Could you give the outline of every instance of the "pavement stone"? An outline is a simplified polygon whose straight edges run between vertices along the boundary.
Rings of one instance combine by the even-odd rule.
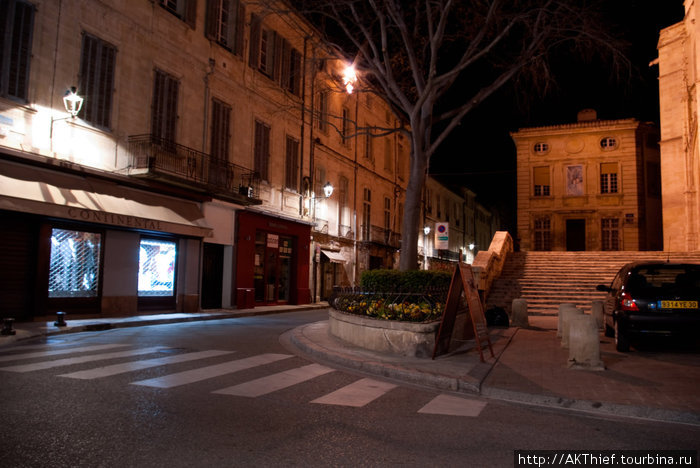
[[[453,342],[450,352],[432,359],[385,355],[355,347],[330,335],[327,320],[300,326],[281,335],[280,342],[292,351],[315,360],[361,372],[446,391],[480,395],[485,397],[570,411],[700,425],[700,393],[696,390],[700,377],[700,353],[696,348],[688,350],[633,350],[628,353],[617,353],[612,339],[601,336],[600,348],[605,370],[581,370],[567,367],[568,350],[561,347],[560,339],[556,337],[557,316],[529,316],[529,328],[490,328],[494,357],[485,349],[483,363],[473,341]],[[15,324],[16,335],[0,335],[0,347],[33,337],[128,327],[203,320],[214,320],[324,308],[329,307],[324,303],[299,306],[272,306],[238,310],[225,309],[192,314],[157,314],[132,317],[66,318],[67,327],[55,327],[52,321],[23,322]]]

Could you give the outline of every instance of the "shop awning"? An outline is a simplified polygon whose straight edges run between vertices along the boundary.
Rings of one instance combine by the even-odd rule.
[[[165,232],[196,237],[209,237],[212,230],[207,226],[200,208],[196,203],[129,187],[111,181],[89,176],[79,176],[0,160],[0,209],[16,211],[93,223],[110,225],[133,229]]]
[[[346,259],[338,252],[336,252],[325,250],[321,250],[322,253],[333,263],[346,263]]]

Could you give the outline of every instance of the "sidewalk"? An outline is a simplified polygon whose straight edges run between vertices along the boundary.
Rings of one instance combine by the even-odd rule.
[[[560,341],[556,336],[557,318],[531,316],[529,328],[492,328],[490,332],[495,358],[485,349],[485,362],[481,362],[479,354],[470,341],[435,360],[384,355],[361,349],[340,341],[328,333],[328,321],[322,321],[301,326],[282,335],[281,342],[288,348],[313,360],[415,384],[430,386],[441,390],[477,394],[490,398],[603,415],[612,415],[700,425],[700,393],[696,390],[700,377],[700,353],[696,351],[633,351],[629,353],[616,353],[612,338],[601,337],[601,357],[606,367],[604,371],[573,370],[567,367],[568,351],[560,346]],[[16,324],[16,336],[0,336],[0,347],[29,337],[114,328],[203,320],[213,320],[324,308],[326,303],[300,306],[274,306],[243,310],[226,310],[193,314],[169,314],[73,320],[66,318],[68,326],[60,328],[53,325],[53,321]]]

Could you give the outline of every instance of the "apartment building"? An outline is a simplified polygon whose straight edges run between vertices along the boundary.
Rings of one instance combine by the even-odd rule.
[[[498,214],[476,201],[476,194],[467,188],[451,189],[428,175],[423,194],[423,234],[419,243],[419,258],[421,269],[446,269],[451,271],[454,262],[458,261],[472,263],[478,251],[487,249],[500,224]]]
[[[310,302],[326,296],[334,284],[355,284],[362,269],[393,266],[397,260],[403,197],[407,181],[410,140],[395,130],[403,126],[384,101],[364,88],[362,77],[347,75],[343,56],[319,40],[314,27],[285,8],[235,0],[4,0],[0,5],[3,43],[0,52],[0,218],[4,226],[0,238],[0,291],[6,315],[27,319],[61,310],[71,313],[135,314],[145,310],[194,311],[207,308]]]
[[[685,15],[682,21],[661,31],[658,46],[659,86],[661,144],[661,174],[663,197],[663,213],[664,249],[671,251],[700,251],[700,143],[697,137],[699,128],[698,117],[698,66],[700,62],[699,37],[696,24],[700,5],[694,0],[684,0]]]
[[[658,250],[662,248],[660,159],[658,130],[652,125],[632,119],[612,120],[598,120],[595,111],[585,110],[580,112],[576,123],[521,129],[511,134],[516,146],[517,156],[517,239],[522,251],[535,250],[581,251],[588,250]]]

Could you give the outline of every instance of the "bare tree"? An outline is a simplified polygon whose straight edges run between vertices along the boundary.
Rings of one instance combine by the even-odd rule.
[[[528,77],[533,89],[544,89],[551,80],[548,63],[554,53],[574,53],[583,56],[602,54],[612,58],[611,65],[626,63],[615,41],[605,31],[595,9],[584,0],[417,0],[410,2],[399,0],[298,0],[293,4],[314,23],[323,33],[352,59],[359,75],[384,97],[408,124],[406,129],[412,141],[409,178],[403,218],[400,270],[416,268],[422,192],[431,159],[441,144],[467,114],[514,77]]]

